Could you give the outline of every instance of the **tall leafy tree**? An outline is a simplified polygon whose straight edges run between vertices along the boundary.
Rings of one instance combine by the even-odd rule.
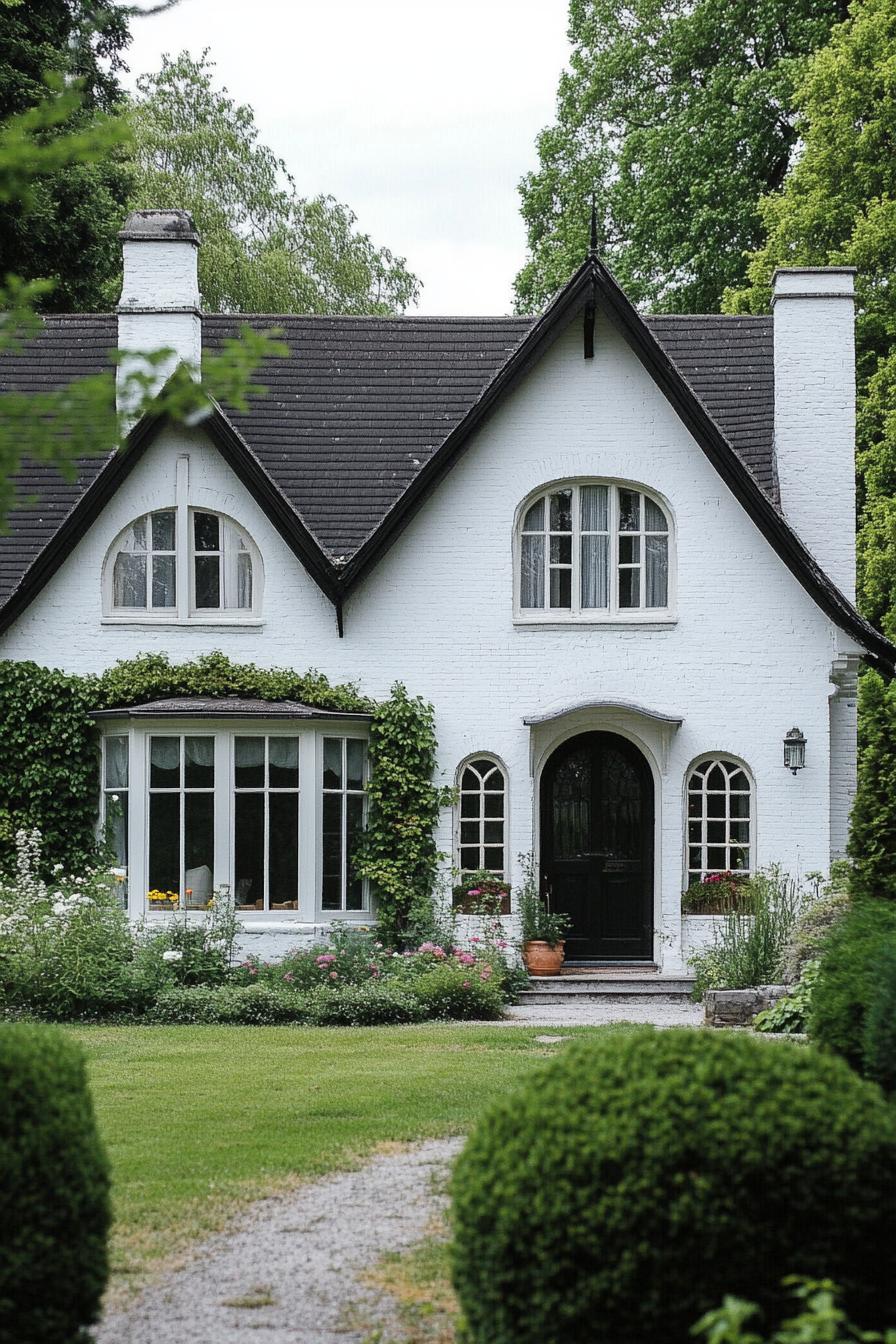
[[[125,212],[130,176],[121,145],[91,160],[63,158],[58,167],[31,180],[27,194],[6,202],[0,215],[0,275],[13,274],[24,280],[45,279],[39,302],[44,311],[90,310],[104,306],[105,289],[119,262],[116,233]],[[128,39],[128,9],[112,0],[39,0],[38,4],[5,0],[0,6],[0,123],[41,105],[47,98],[47,77],[80,90],[63,120],[48,119],[37,134],[44,141],[85,132],[97,116],[115,111],[122,97],[117,78]]]
[[[165,58],[161,71],[138,79],[138,95],[131,112],[136,148],[136,180],[130,204],[138,208],[173,206],[190,209],[201,236],[200,285],[205,307],[211,311],[335,313],[392,313],[403,310],[417,295],[419,285],[402,260],[355,230],[352,210],[329,197],[302,198],[282,161],[260,139],[251,107],[236,104],[214,81],[214,66],[205,52],[198,60],[183,52],[175,59]]]
[[[845,0],[570,0],[571,67],[560,78],[556,122],[538,137],[539,168],[521,181],[522,213],[528,229],[529,258],[515,281],[518,309],[540,307],[586,255],[590,194],[596,193],[603,253],[634,300],[668,311],[717,311],[725,288],[738,283],[744,275],[744,253],[762,241],[762,222],[756,204],[761,193],[779,189],[791,162],[797,137],[792,108],[795,85],[806,57],[826,42],[833,22],[845,15]]]

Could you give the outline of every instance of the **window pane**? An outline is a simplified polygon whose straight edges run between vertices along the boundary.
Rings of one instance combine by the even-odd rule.
[[[236,737],[235,742],[234,780],[236,788],[259,788],[264,786],[265,741],[263,737]]]
[[[151,521],[152,549],[156,551],[173,551],[175,547],[175,513],[173,509],[152,514]]]
[[[619,608],[637,608],[640,604],[640,569],[619,569]]]
[[[463,793],[461,796],[461,817],[468,817],[466,818],[478,817],[480,813],[480,795],[477,793]]]
[[[269,787],[297,789],[299,781],[299,745],[297,737],[271,737],[268,744],[269,754]]]
[[[581,539],[581,604],[584,609],[608,608],[608,559],[609,537],[605,535],[583,535]]]
[[[146,517],[141,517],[133,522],[127,530],[122,540],[120,550],[127,552],[141,552],[146,550]]]
[[[645,592],[646,606],[650,608],[662,608],[667,605],[668,595],[668,541],[666,537],[648,537],[645,542],[646,562],[646,587]]]
[[[214,784],[214,739],[210,737],[186,737],[184,741],[185,771],[185,788],[212,788]]]
[[[707,778],[707,788],[710,790],[725,790],[727,782],[727,776],[720,765],[714,764],[708,773]]]
[[[323,789],[340,789],[342,782],[342,739],[332,738],[324,738],[323,776]]]
[[[572,535],[559,535],[550,537],[550,558],[552,564],[571,564],[572,558]]]
[[[544,608],[544,535],[523,535],[521,546],[521,589],[520,604],[521,608]]]
[[[252,560],[250,554],[242,549],[237,555],[237,598],[236,605],[239,610],[250,610],[252,606],[253,594]]]
[[[726,797],[724,793],[708,793],[706,799],[706,814],[711,817],[724,817],[726,813]]]
[[[235,896],[237,905],[254,905],[263,900],[264,888],[264,795],[260,793],[235,794],[234,801],[234,854]]]
[[[636,536],[620,536],[619,541],[619,563],[623,564],[640,563],[640,538]]]
[[[726,849],[723,847],[707,847],[707,867],[709,870],[722,871],[726,870],[727,864]]]
[[[719,820],[710,820],[707,824],[707,841],[711,844],[724,844],[727,840],[727,823],[721,819]]]
[[[608,490],[606,486],[583,486],[580,493],[581,497],[581,531],[606,531],[608,527]]]
[[[142,554],[134,554],[120,550],[115,559],[113,573],[113,603],[116,608],[146,608],[146,557]]]
[[[364,799],[360,796],[349,796],[347,800],[347,840],[346,855],[347,865],[346,910],[358,911],[363,908],[363,880],[353,872],[352,858],[363,829],[363,817]]]
[[[494,792],[484,794],[484,813],[486,817],[503,817],[504,807],[504,798],[503,793]]]
[[[129,772],[129,745],[127,736],[114,735],[105,738],[105,777],[104,781],[107,788],[127,788]]]
[[[213,875],[214,849],[214,793],[188,793],[184,795],[185,834],[184,839],[184,887],[190,891],[186,894],[186,904],[195,908],[204,906],[212,898],[214,883]]]
[[[180,839],[179,834],[180,812],[180,798],[178,794],[151,794],[149,801],[149,852],[148,879],[150,888],[162,891],[178,891],[180,887]]]
[[[732,848],[730,852],[730,868],[734,871],[745,870],[749,865],[749,856],[748,849]]]
[[[195,606],[200,609],[220,608],[220,557],[216,555],[196,555],[195,560]]]
[[[284,908],[297,908],[298,892],[298,793],[275,794],[269,797],[269,896],[271,909],[278,905]]]
[[[495,872],[503,872],[503,848],[486,848],[484,852],[484,867]]]
[[[503,844],[503,821],[486,821],[484,825],[484,842],[487,844]]]
[[[551,569],[550,587],[551,607],[569,609],[571,605],[571,569],[565,569],[561,570]]]
[[[484,785],[485,790],[491,792],[503,792],[504,786],[504,782],[503,775],[500,769],[494,766],[490,762],[484,761],[480,763],[484,770],[490,772],[485,780]]]
[[[477,870],[480,866],[480,852],[477,845],[476,847],[460,848],[460,866],[463,871],[470,872]]]
[[[523,523],[523,531],[544,531],[544,498],[542,497],[529,507],[525,515]]]
[[[346,739],[347,780],[346,787],[351,790],[359,790],[364,788],[364,768],[365,746],[363,741],[356,739]]]
[[[461,821],[461,844],[465,845],[474,844],[478,844],[480,835],[480,824],[478,819],[474,820],[466,821]],[[477,810],[477,819],[479,814]]]
[[[115,860],[116,866],[127,868],[128,862],[128,807],[129,797],[127,791],[116,795],[117,803],[111,794],[106,796],[106,830]]]
[[[193,515],[194,519],[194,546],[196,551],[216,551],[220,549],[219,542],[219,520],[217,515],[206,513],[198,512]]]
[[[733,821],[730,825],[730,839],[731,843],[737,843],[745,845],[749,842],[749,821]]]
[[[644,498],[645,510],[645,530],[649,532],[667,532],[668,524],[664,512],[653,500],[646,496]]]
[[[176,560],[174,555],[154,556],[152,562],[152,607],[169,609],[176,607]]]
[[[640,527],[640,494],[631,491],[619,490],[619,507],[620,511],[619,524],[620,531],[638,531]]]
[[[550,494],[550,529],[554,532],[566,532],[572,530],[572,490],[564,490]]]
[[[735,818],[749,818],[749,794],[732,794],[730,801],[730,815]]]
[[[342,900],[342,796],[338,794],[328,794],[323,797],[322,848],[322,908],[329,910],[341,909]]]
[[[176,737],[152,736],[150,746],[150,788],[178,788],[180,783],[180,739]]]

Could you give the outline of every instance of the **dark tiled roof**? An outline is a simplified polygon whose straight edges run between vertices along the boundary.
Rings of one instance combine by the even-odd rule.
[[[173,717],[255,719],[329,719],[370,721],[371,714],[357,711],[351,712],[321,709],[298,702],[284,700],[276,701],[230,697],[174,697],[133,706],[127,706],[94,711],[92,718],[162,718]]]
[[[257,378],[268,390],[244,413],[228,412],[253,454],[331,558],[349,558],[373,531],[531,330],[532,318],[449,318],[235,317],[211,315],[202,320],[206,348],[216,350],[246,322],[258,329],[281,328],[290,354],[265,363]],[[773,374],[771,317],[648,317],[647,324],[766,492],[776,500],[772,438]],[[46,390],[106,367],[106,353],[116,345],[116,317],[112,315],[47,316],[43,332],[18,353],[0,358],[0,389]],[[76,462],[76,479],[67,482],[53,467],[30,465],[16,481],[24,499],[11,518],[11,535],[0,537],[0,604],[5,600],[109,458],[103,455]]]

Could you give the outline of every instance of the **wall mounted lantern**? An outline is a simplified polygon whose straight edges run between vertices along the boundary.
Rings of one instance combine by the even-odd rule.
[[[805,767],[805,760],[806,738],[798,728],[794,727],[785,735],[783,742],[784,748],[784,765],[795,775],[797,771]]]

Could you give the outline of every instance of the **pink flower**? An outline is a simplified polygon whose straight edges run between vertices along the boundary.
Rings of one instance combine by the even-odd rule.
[[[316,958],[316,963],[320,968],[325,968],[331,965],[336,959],[334,955],[330,954],[322,954]]]
[[[283,980],[288,983],[292,983],[294,979],[293,973],[288,972],[283,975]]]
[[[481,894],[481,888],[477,888],[475,889],[470,889],[468,892],[468,896],[475,897]]]
[[[464,966],[470,966],[475,965],[476,959],[474,956],[467,952],[460,951],[456,955],[459,963]]]
[[[335,981],[339,978],[338,971],[332,971],[328,974],[330,979]]]
[[[474,936],[470,938],[470,942],[473,943],[478,943],[482,940],[477,936]]]
[[[467,989],[471,988],[471,983],[468,979],[463,982],[462,988]]]
[[[508,945],[506,941],[500,938],[495,945],[501,950],[506,949]]]
[[[485,965],[480,972],[480,980],[483,982],[487,982],[490,978],[492,974],[492,967],[489,965]]]
[[[252,975],[258,975],[258,969],[253,966],[249,968],[249,973]]]

